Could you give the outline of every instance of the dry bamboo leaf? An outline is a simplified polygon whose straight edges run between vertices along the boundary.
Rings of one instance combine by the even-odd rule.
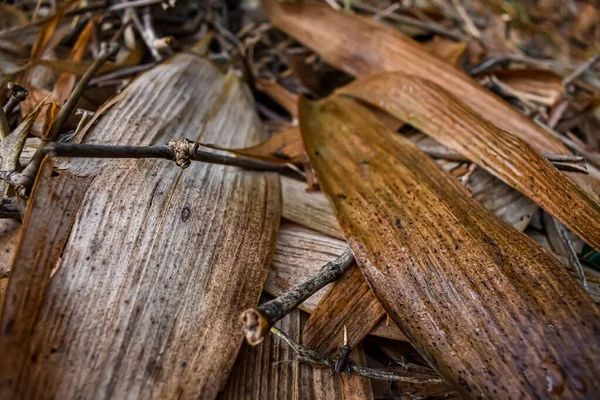
[[[283,221],[280,227],[272,263],[264,287],[265,291],[275,296],[279,296],[289,290],[295,285],[304,281],[316,275],[322,266],[340,256],[347,248],[345,241],[333,238],[319,233],[296,224]],[[325,286],[298,307],[307,312],[312,313],[329,286]]]
[[[18,243],[19,232],[21,225],[20,221],[9,219],[0,219],[0,253],[4,256],[0,258],[0,311],[3,304],[10,272],[10,265]]]
[[[306,183],[298,181],[294,179],[282,176],[281,181],[283,205],[282,208],[282,217],[299,224],[317,231],[339,239],[344,239],[343,233],[334,215],[330,204],[325,196],[322,192],[306,190]]]
[[[300,121],[304,142],[323,189],[336,209],[336,215],[362,270],[382,305],[427,361],[465,398],[490,397],[547,397],[552,392],[566,398],[590,397],[600,389],[598,375],[600,344],[595,334],[599,330],[600,312],[592,300],[554,257],[529,238],[497,219],[479,203],[470,199],[458,183],[404,138],[389,131],[363,107],[350,99],[334,98],[318,103],[300,102]]]
[[[468,47],[467,42],[455,42],[449,39],[438,36],[434,36],[433,39],[427,42],[423,46],[427,51],[451,65],[455,67],[459,67],[462,58]]]
[[[77,210],[90,183],[90,179],[76,176],[67,171],[55,173],[51,162],[43,162],[23,222],[19,240],[11,266],[10,276],[0,319],[0,351],[3,355],[0,359],[0,394],[0,398],[17,398],[14,388],[19,382],[20,373],[26,362],[31,362],[31,356],[36,360],[37,356],[28,354],[32,345],[31,336],[40,307],[53,270],[58,262],[76,217]],[[34,386],[41,384],[37,381]]]
[[[369,18],[335,11],[323,3],[297,2],[288,2],[282,3],[275,0],[265,0],[266,11],[273,24],[322,56],[326,61],[352,75],[360,77],[384,71],[401,71],[436,83],[460,99],[491,123],[522,138],[539,151],[560,154],[570,154],[567,148],[558,140],[499,98],[484,88],[463,72],[430,53],[419,44],[391,27]]]
[[[228,151],[237,155],[248,157],[270,162],[283,164],[292,163],[298,164],[309,161],[304,151],[302,140],[298,127],[292,127],[256,145],[246,148],[227,148],[209,143],[203,143],[203,146],[220,150]]]
[[[600,204],[564,174],[559,171],[547,160],[521,139],[496,127],[483,119],[442,88],[428,81],[399,73],[384,73],[359,80],[341,89],[340,93],[347,94],[384,109],[434,138],[444,145],[458,152],[531,199],[565,225],[587,243],[600,250]]]
[[[273,295],[278,296],[288,291],[294,286],[316,275],[324,264],[338,257],[347,249],[347,244],[343,241],[314,231],[293,223],[283,221],[280,227],[278,239],[272,264],[264,287],[265,291]],[[405,335],[394,325],[386,326],[384,322],[376,326],[371,334],[395,340],[406,341]],[[332,285],[328,285],[316,293],[299,306],[300,309],[309,313],[313,313],[321,299]]]
[[[385,311],[371,291],[360,269],[353,266],[337,281],[331,287],[321,299],[313,313],[306,323],[303,333],[304,345],[324,353],[335,355],[344,343],[344,326],[347,330],[347,344],[353,348],[373,329],[385,314]]]
[[[272,335],[268,335],[263,342],[257,346],[250,346],[244,343],[225,387],[223,394],[223,400],[246,399],[300,400],[327,399],[373,399],[370,381],[356,376],[338,375],[333,375],[329,369],[316,369],[295,359],[295,353],[289,346]],[[294,310],[277,323],[276,327],[286,333],[299,344],[302,339],[302,328],[305,319],[298,310]],[[352,354],[352,359],[362,365],[366,365],[364,353],[359,346]]]
[[[3,139],[0,143],[0,171],[17,171],[20,166],[19,163],[19,158],[25,143],[27,137],[43,106],[43,100],[34,110],[30,111],[16,129]],[[4,197],[9,187],[8,182],[2,180],[0,183],[0,198]]]
[[[297,120],[297,104],[298,96],[277,83],[277,82],[269,80],[259,80],[257,83],[257,88],[265,93],[283,107],[287,111],[288,111],[293,118]]]
[[[517,230],[522,231],[526,228],[538,208],[534,202],[489,173],[485,170],[481,168],[477,168],[470,176],[466,183],[466,186],[475,198],[481,202],[486,208],[494,213],[498,217],[511,225]],[[409,137],[409,139],[425,152],[438,148],[448,149],[433,138],[420,133]],[[454,169],[459,163],[441,159],[436,161],[443,169],[454,172]]]
[[[565,91],[561,77],[553,72],[548,70],[534,69],[528,69],[510,70],[507,69],[503,70],[495,70],[494,75],[499,81],[507,85],[521,98],[548,106],[552,106],[560,97]]]
[[[516,190],[515,190],[483,169],[477,168],[470,178],[468,185],[474,198],[481,202],[485,207],[498,217],[520,231],[524,231],[538,208],[537,204]]]
[[[117,398],[214,398],[225,382],[243,339],[238,319],[240,313],[258,302],[275,242],[280,210],[279,180],[277,174],[252,172],[233,167],[195,163],[184,171],[168,160],[105,160],[75,159],[62,166],[72,174],[93,178],[85,194],[56,272],[45,293],[33,330],[18,337],[19,342],[30,341],[31,345],[12,357],[2,357],[3,367],[21,362],[22,367],[14,369],[11,389],[22,398],[112,397]],[[210,62],[190,54],[179,54],[137,78],[87,135],[85,142],[148,145],[182,137],[194,140],[206,139],[224,146],[247,146],[264,139],[265,132],[256,114],[250,93],[233,75],[223,76]],[[36,232],[25,228],[24,235],[36,236]],[[32,269],[43,259],[31,263]],[[19,293],[27,293],[26,286]]]
[[[76,62],[81,62],[85,54],[85,52],[94,32],[94,29],[98,21],[92,17],[83,29],[73,47],[69,56],[69,61]],[[61,107],[63,103],[68,98],[75,84],[76,76],[70,73],[63,73],[59,78],[55,84],[52,99],[58,102]]]

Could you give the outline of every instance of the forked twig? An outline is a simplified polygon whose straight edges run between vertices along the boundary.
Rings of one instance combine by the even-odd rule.
[[[403,376],[392,372],[379,370],[365,367],[358,366],[352,362],[348,362],[345,372],[349,374],[373,379],[418,384],[438,384],[443,382],[441,378],[418,378]],[[315,365],[325,366],[333,370],[336,361],[331,358],[316,351],[303,346],[291,339],[288,335],[273,326],[270,330],[271,333],[288,344],[294,351],[297,355],[300,361],[309,363]]]

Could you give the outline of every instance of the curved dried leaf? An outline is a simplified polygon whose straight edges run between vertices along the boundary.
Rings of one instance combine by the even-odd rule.
[[[277,83],[277,82],[269,80],[259,80],[256,84],[257,88],[265,93],[283,107],[287,111],[288,111],[293,118],[297,118],[297,102],[298,96]]]
[[[511,70],[506,69],[502,70],[496,70],[492,73],[499,81],[507,85],[521,98],[549,106],[553,105],[565,91],[561,77],[552,71],[539,69],[527,69]]]
[[[428,362],[465,398],[489,397],[493,398],[548,397],[548,388],[565,398],[590,397],[600,389],[600,342],[596,334],[600,328],[600,312],[592,300],[553,256],[528,237],[497,219],[479,203],[469,198],[459,184],[430,158],[401,136],[388,130],[362,106],[350,99],[335,98],[317,103],[300,102],[300,123],[306,148],[324,191],[330,199],[356,258],[374,292],[388,313]]]
[[[600,249],[600,204],[525,142],[521,139],[492,125],[466,106],[458,99],[434,83],[416,77],[394,72],[388,72],[361,79],[341,89],[340,93],[350,95],[386,110],[396,117],[409,123],[437,140],[444,145],[455,150],[528,197],[554,216],[586,242],[597,249]]]
[[[273,24],[322,56],[326,61],[350,74],[360,77],[384,71],[399,71],[432,81],[452,93],[490,122],[524,139],[540,152],[571,154],[561,142],[516,110],[509,104],[488,91],[463,72],[430,53],[417,42],[393,28],[370,18],[335,11],[324,3],[292,2],[282,3],[276,0],[265,0],[267,14]]]
[[[230,152],[238,155],[275,163],[285,164],[290,163],[298,164],[308,162],[308,159],[305,153],[301,135],[298,127],[293,127],[275,135],[263,142],[249,148],[230,149],[212,144],[203,143],[202,145],[207,147]]]
[[[423,45],[430,53],[443,60],[453,66],[458,67],[462,58],[468,47],[467,42],[455,42],[449,39],[438,36],[435,36],[434,38]]]

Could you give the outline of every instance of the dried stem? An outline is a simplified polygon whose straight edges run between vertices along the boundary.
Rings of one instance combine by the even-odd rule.
[[[585,158],[580,156],[572,155],[550,154],[543,154],[549,162],[558,169],[564,171],[577,172],[587,174],[589,174],[585,166]],[[461,154],[444,146],[419,146],[419,149],[434,158],[448,160],[448,161],[469,162],[470,160]]]
[[[117,52],[120,46],[116,43],[112,42],[103,46],[98,58],[92,64],[83,76],[69,97],[53,124],[47,138],[43,140],[33,156],[30,162],[23,171],[17,185],[17,191],[22,197],[26,197],[29,190],[32,186],[42,161],[45,154],[44,147],[56,138],[60,130],[73,110],[91,80],[106,61],[113,57]]]
[[[563,79],[562,83],[565,87],[569,85],[573,82],[580,76],[584,73],[600,60],[600,55],[594,55],[578,67],[570,74]]]
[[[11,132],[9,124],[6,115],[3,110],[4,109],[0,108],[0,137],[2,140],[6,138],[10,133]]]
[[[44,148],[47,154],[54,157],[106,158],[157,158],[177,161],[176,153],[171,145],[145,146],[121,146],[105,145],[83,144],[59,143],[50,143]],[[282,164],[270,163],[248,158],[235,157],[213,153],[195,149],[195,153],[189,154],[189,160],[222,165],[236,166],[242,168],[255,170],[274,171],[282,171],[287,167]]]
[[[340,278],[343,274],[354,262],[354,256],[349,248],[343,254],[334,261],[326,264],[317,275],[310,279],[293,287],[290,291],[272,300],[262,304],[255,308],[246,310],[241,316],[244,333],[249,344],[256,345],[263,341],[264,336],[275,323],[324,286]]]
[[[11,93],[9,100],[3,108],[4,113],[7,115],[11,113],[15,109],[18,104],[26,99],[29,93],[26,89],[19,85],[9,82],[8,87]]]
[[[404,376],[391,372],[357,366],[352,361],[347,364],[346,373],[367,378],[380,380],[419,384],[438,384],[443,382],[441,378],[429,378],[423,379]],[[316,351],[303,346],[291,339],[288,335],[273,326],[270,330],[272,334],[285,342],[296,352],[300,361],[307,362],[311,364],[325,366],[333,370],[336,361],[327,356]]]
[[[453,40],[458,41],[465,40],[465,36],[457,32],[447,29],[441,25],[431,21],[423,21],[419,19],[405,15],[394,13],[389,13],[380,17],[398,23],[429,31],[429,32],[441,35]],[[379,14],[381,10],[368,4],[356,1],[352,2],[352,7],[359,11],[375,14]],[[342,0],[338,0],[339,3],[344,4]]]

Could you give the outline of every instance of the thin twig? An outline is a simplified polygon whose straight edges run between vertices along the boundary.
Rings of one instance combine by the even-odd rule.
[[[544,154],[544,157],[554,166],[560,170],[588,174],[585,164],[585,158],[580,156],[572,155],[548,154]],[[470,162],[468,158],[457,152],[444,146],[424,146],[418,145],[419,149],[434,158],[460,162]]]
[[[460,0],[451,0],[456,9],[459,15],[465,24],[465,28],[470,35],[476,38],[481,38],[481,33],[477,27],[476,27],[465,8]]]
[[[561,223],[553,217],[551,217],[557,231],[558,231],[558,235],[565,249],[570,263],[577,275],[583,288],[587,291],[589,291],[588,285],[586,279],[585,273],[580,261],[574,248],[571,240],[569,237],[567,228]]]
[[[452,31],[432,21],[425,21],[412,17],[395,13],[390,13],[390,14],[383,16],[383,18],[391,21],[426,30],[446,37],[456,41],[462,41],[466,39],[465,36],[457,32]],[[377,14],[381,11],[375,7],[356,1],[352,1],[352,7],[359,11],[366,12],[373,14]],[[339,3],[343,4],[343,0],[338,0]]]
[[[580,76],[595,65],[600,59],[600,55],[594,55],[578,67],[571,73],[563,79],[562,84],[565,87],[569,85],[573,82]]]
[[[157,158],[171,160],[176,160],[176,155],[173,148],[169,145],[145,146],[126,146],[64,143],[49,143],[45,148],[46,153],[53,157],[105,158]],[[196,149],[194,154],[189,155],[190,160],[222,165],[235,166],[246,169],[270,171],[281,171],[288,167],[283,164],[271,163],[253,159],[240,157],[235,157],[208,152]]]
[[[343,372],[353,375],[360,376],[371,379],[417,384],[438,384],[443,382],[441,378],[427,378],[423,379],[404,376],[391,372],[358,366],[352,362],[348,362],[347,369]],[[303,362],[307,362],[311,364],[325,366],[333,370],[336,361],[327,356],[299,344],[293,340],[285,333],[274,327],[270,328],[272,334],[282,340],[292,348],[297,355],[299,360]]]
[[[11,113],[16,107],[20,103],[26,99],[29,93],[26,89],[19,85],[9,82],[8,87],[11,93],[9,100],[3,108],[4,113],[7,115]]]
[[[157,65],[154,61],[150,63],[148,63],[122,69],[96,77],[90,81],[89,85],[90,87],[95,86],[103,82],[115,79],[121,79],[129,76],[134,75],[147,70]]]
[[[76,86],[58,115],[52,126],[47,138],[44,139],[34,154],[30,162],[23,171],[17,185],[17,191],[23,197],[27,197],[28,191],[32,186],[42,161],[45,154],[44,147],[56,138],[60,130],[73,110],[91,80],[105,62],[116,54],[119,48],[117,43],[113,42],[104,45],[97,59],[92,64],[83,76]]]
[[[243,329],[248,343],[252,345],[258,345],[264,338],[264,336],[275,323],[324,286],[340,278],[347,269],[354,263],[354,256],[349,248],[344,253],[335,260],[326,264],[317,275],[310,279],[295,286],[288,292],[272,300],[262,304],[255,308],[249,309],[242,313],[241,318],[244,325]]]
[[[146,7],[163,3],[166,1],[162,0],[134,0],[132,1],[128,1],[115,4],[111,6],[106,10],[109,12],[120,11],[129,8],[135,8]]]

